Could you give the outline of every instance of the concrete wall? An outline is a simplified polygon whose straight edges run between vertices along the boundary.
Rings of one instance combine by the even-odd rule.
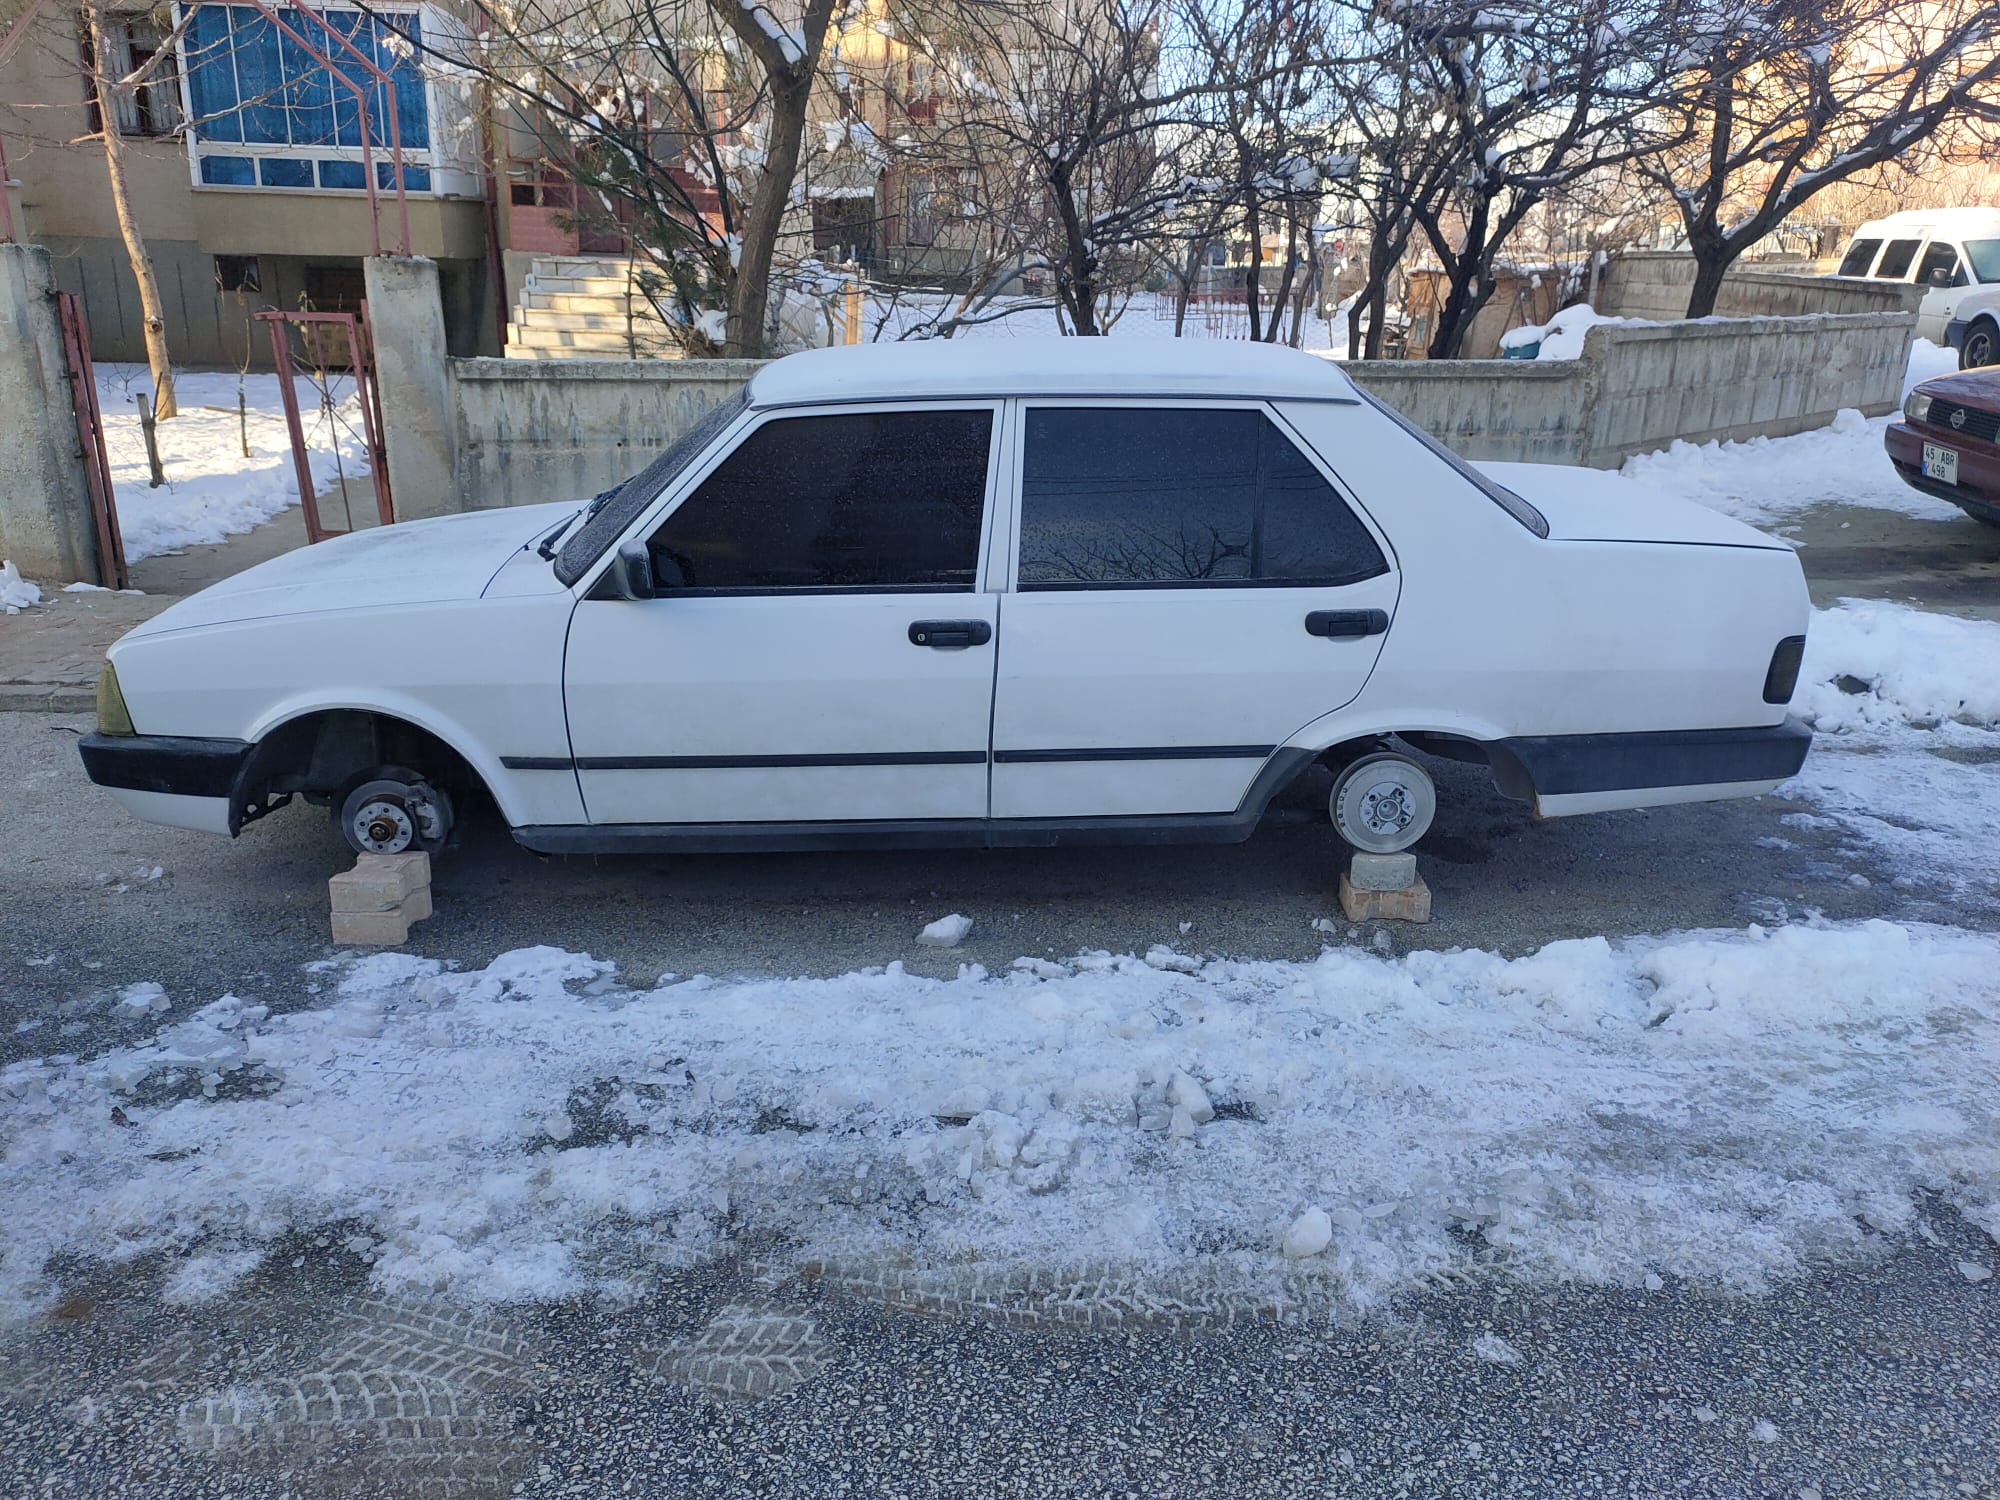
[[[1349,362],[1344,369],[1361,385],[1468,458],[1570,463],[1613,469],[1633,454],[1661,449],[1676,439],[1701,442],[1788,434],[1823,426],[1843,407],[1877,415],[1897,408],[1915,319],[1910,312],[1865,313],[1669,323],[1636,327],[1604,325],[1589,330],[1581,359],[1567,361]]]
[[[715,405],[736,391],[759,366],[759,361],[541,360],[474,358],[449,361],[454,434],[454,488],[464,509],[586,498],[637,471]],[[393,439],[398,419],[388,416]]]
[[[1665,447],[1679,437],[1698,442],[1790,433],[1824,425],[1843,407],[1878,415],[1898,405],[1915,314],[1878,312],[1592,328],[1580,359],[1568,361],[1351,362],[1344,367],[1358,383],[1469,458],[1616,466],[1629,455]],[[755,361],[447,359],[430,263],[381,259],[368,262],[393,488],[398,517],[583,498],[629,475],[755,373]]]
[[[0,243],[0,414],[4,414],[5,441],[0,443],[0,558],[11,559],[24,575],[58,587],[70,581],[101,582],[88,484],[78,441],[57,312],[50,258],[41,246]]]
[[[1729,273],[1717,298],[1716,317],[1792,317],[1826,313],[1915,312],[1927,289],[1911,284],[1737,268]],[[1597,309],[1609,315],[1652,320],[1678,320],[1684,315],[1696,268],[1692,257],[1677,251],[1626,252],[1609,260],[1601,273]]]

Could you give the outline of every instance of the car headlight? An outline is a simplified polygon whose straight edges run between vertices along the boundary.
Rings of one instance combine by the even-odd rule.
[[[1906,420],[1920,423],[1926,421],[1932,401],[1929,395],[1921,391],[1912,391],[1906,399],[1903,408],[1903,414]]]
[[[100,734],[112,736],[134,736],[136,732],[123,697],[114,667],[108,661],[101,671],[97,691],[97,727]]]

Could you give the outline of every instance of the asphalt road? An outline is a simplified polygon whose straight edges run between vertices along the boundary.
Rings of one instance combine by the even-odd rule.
[[[0,1496],[381,1495],[1373,1495],[2000,1496],[2000,1281],[1969,1282],[1954,1264],[1992,1249],[1945,1204],[1932,1203],[1929,1239],[1883,1240],[1866,1262],[1818,1268],[1760,1298],[1727,1298],[1678,1285],[1627,1293],[1478,1282],[1411,1296],[1365,1321],[1308,1308],[1287,1324],[1222,1309],[1142,1320],[1107,1286],[1097,1327],[1049,1328],[990,1287],[946,1288],[913,1312],[873,1287],[747,1255],[650,1288],[638,1301],[482,1313],[367,1297],[365,1266],[341,1256],[339,1226],[301,1240],[219,1307],[163,1309],[157,1265],[69,1268],[72,1299],[48,1319],[0,1330]],[[1419,852],[1438,910],[1432,925],[1349,931],[1332,897],[1341,851],[1324,822],[1324,783],[1302,788],[1247,845],[1218,849],[542,860],[476,815],[436,871],[436,916],[413,930],[413,949],[478,965],[509,948],[546,941],[616,960],[625,973],[829,973],[898,959],[927,972],[1100,947],[1308,958],[1326,941],[1528,950],[1556,937],[1740,924],[1808,910],[2000,926],[2000,914],[1915,882],[1836,830],[1790,827],[1783,799],[1539,823],[1468,767],[1444,767],[1439,821]],[[347,858],[322,813],[294,807],[228,842],[134,823],[85,783],[73,747],[82,719],[0,716],[0,1063],[51,1049],[49,1020],[63,1049],[87,1054],[102,1040],[107,991],[141,979],[202,999],[235,989],[281,1007],[311,1005],[300,966],[328,953],[324,882]],[[1795,533],[1819,599],[1858,594],[2000,616],[2000,532],[1863,511],[1811,515]],[[957,951],[917,948],[917,928],[954,909],[977,924]],[[1470,1351],[1490,1331],[1520,1356],[1497,1364]]]

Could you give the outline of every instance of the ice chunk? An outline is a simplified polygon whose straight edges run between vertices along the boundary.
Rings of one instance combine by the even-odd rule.
[[[1281,1246],[1283,1255],[1289,1259],[1304,1259],[1319,1255],[1331,1243],[1333,1231],[1331,1218],[1323,1208],[1315,1206],[1301,1213],[1285,1231]]]
[[[917,942],[923,945],[944,948],[956,947],[966,936],[973,926],[972,919],[958,913],[953,913],[927,924],[917,935]]]

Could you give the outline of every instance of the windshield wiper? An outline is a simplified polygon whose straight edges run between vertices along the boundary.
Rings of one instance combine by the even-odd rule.
[[[544,535],[536,549],[537,555],[544,561],[552,560],[555,554],[555,540],[565,532],[583,511],[582,507],[563,518],[551,531]]]

